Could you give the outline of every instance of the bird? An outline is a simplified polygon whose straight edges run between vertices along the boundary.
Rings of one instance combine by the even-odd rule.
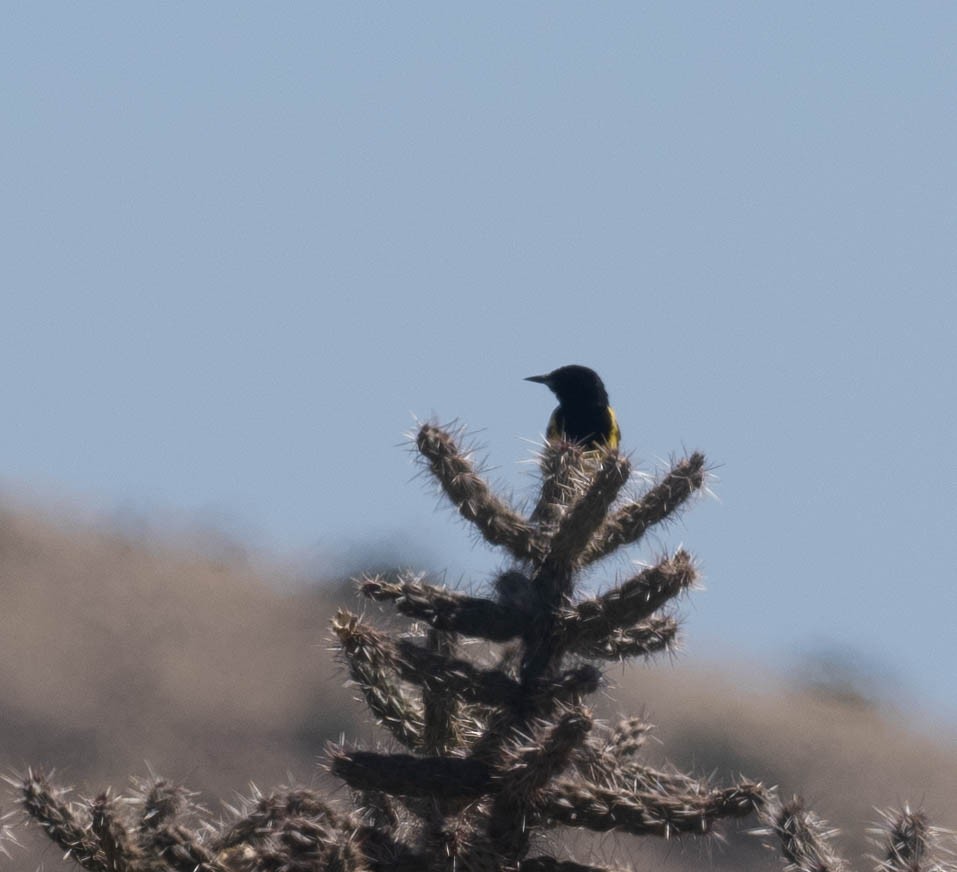
[[[552,413],[547,426],[546,437],[549,441],[564,440],[581,444],[589,449],[603,448],[617,449],[620,442],[620,430],[615,412],[610,404],[606,388],[597,373],[588,367],[577,365],[566,365],[546,374],[528,377],[524,380],[547,385],[557,398],[560,404]]]

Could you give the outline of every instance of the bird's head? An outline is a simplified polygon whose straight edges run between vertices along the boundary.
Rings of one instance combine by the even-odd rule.
[[[547,374],[529,377],[524,380],[547,385],[562,404],[567,401],[573,402],[584,397],[594,398],[595,405],[606,406],[608,402],[608,397],[604,384],[596,372],[587,367],[579,365],[566,365]]]

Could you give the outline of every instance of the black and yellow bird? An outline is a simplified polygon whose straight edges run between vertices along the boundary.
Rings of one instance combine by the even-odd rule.
[[[608,394],[600,377],[592,369],[578,365],[567,365],[544,375],[528,377],[526,380],[547,385],[557,397],[559,404],[550,417],[546,433],[549,441],[561,439],[582,444],[589,448],[605,447],[617,449],[620,441],[620,431],[615,413],[609,402]]]

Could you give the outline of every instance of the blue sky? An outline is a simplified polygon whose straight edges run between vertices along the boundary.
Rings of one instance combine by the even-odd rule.
[[[547,391],[520,379],[574,361],[603,374],[623,426],[625,447],[648,469],[684,449],[703,449],[717,466],[716,497],[703,503],[637,559],[682,542],[700,555],[709,587],[687,605],[689,658],[729,654],[781,668],[818,646],[844,646],[892,673],[916,704],[957,718],[957,560],[955,366],[957,267],[957,8],[952,4],[557,4],[9,4],[0,29],[3,277],[0,475],[9,493],[63,493],[106,514],[138,511],[218,523],[283,558],[330,562],[390,547],[479,583],[498,565],[419,481],[402,442],[415,417],[465,422],[503,485],[520,496],[531,488],[529,457],[553,404]],[[596,583],[629,570],[620,562]]]

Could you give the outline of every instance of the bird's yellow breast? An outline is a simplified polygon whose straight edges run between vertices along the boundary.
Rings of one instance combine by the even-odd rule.
[[[609,432],[606,441],[609,448],[616,449],[619,447],[621,434],[615,411],[610,405],[607,408],[610,424]]]
[[[599,431],[593,434],[589,433],[590,437],[587,441],[591,444],[600,444],[612,449],[618,449],[620,442],[621,434],[614,408],[607,406],[604,411],[604,420],[600,427],[594,427]],[[575,433],[569,434],[567,430],[565,412],[560,405],[552,414],[549,420],[546,432],[546,438],[550,441],[562,439],[577,441]]]

